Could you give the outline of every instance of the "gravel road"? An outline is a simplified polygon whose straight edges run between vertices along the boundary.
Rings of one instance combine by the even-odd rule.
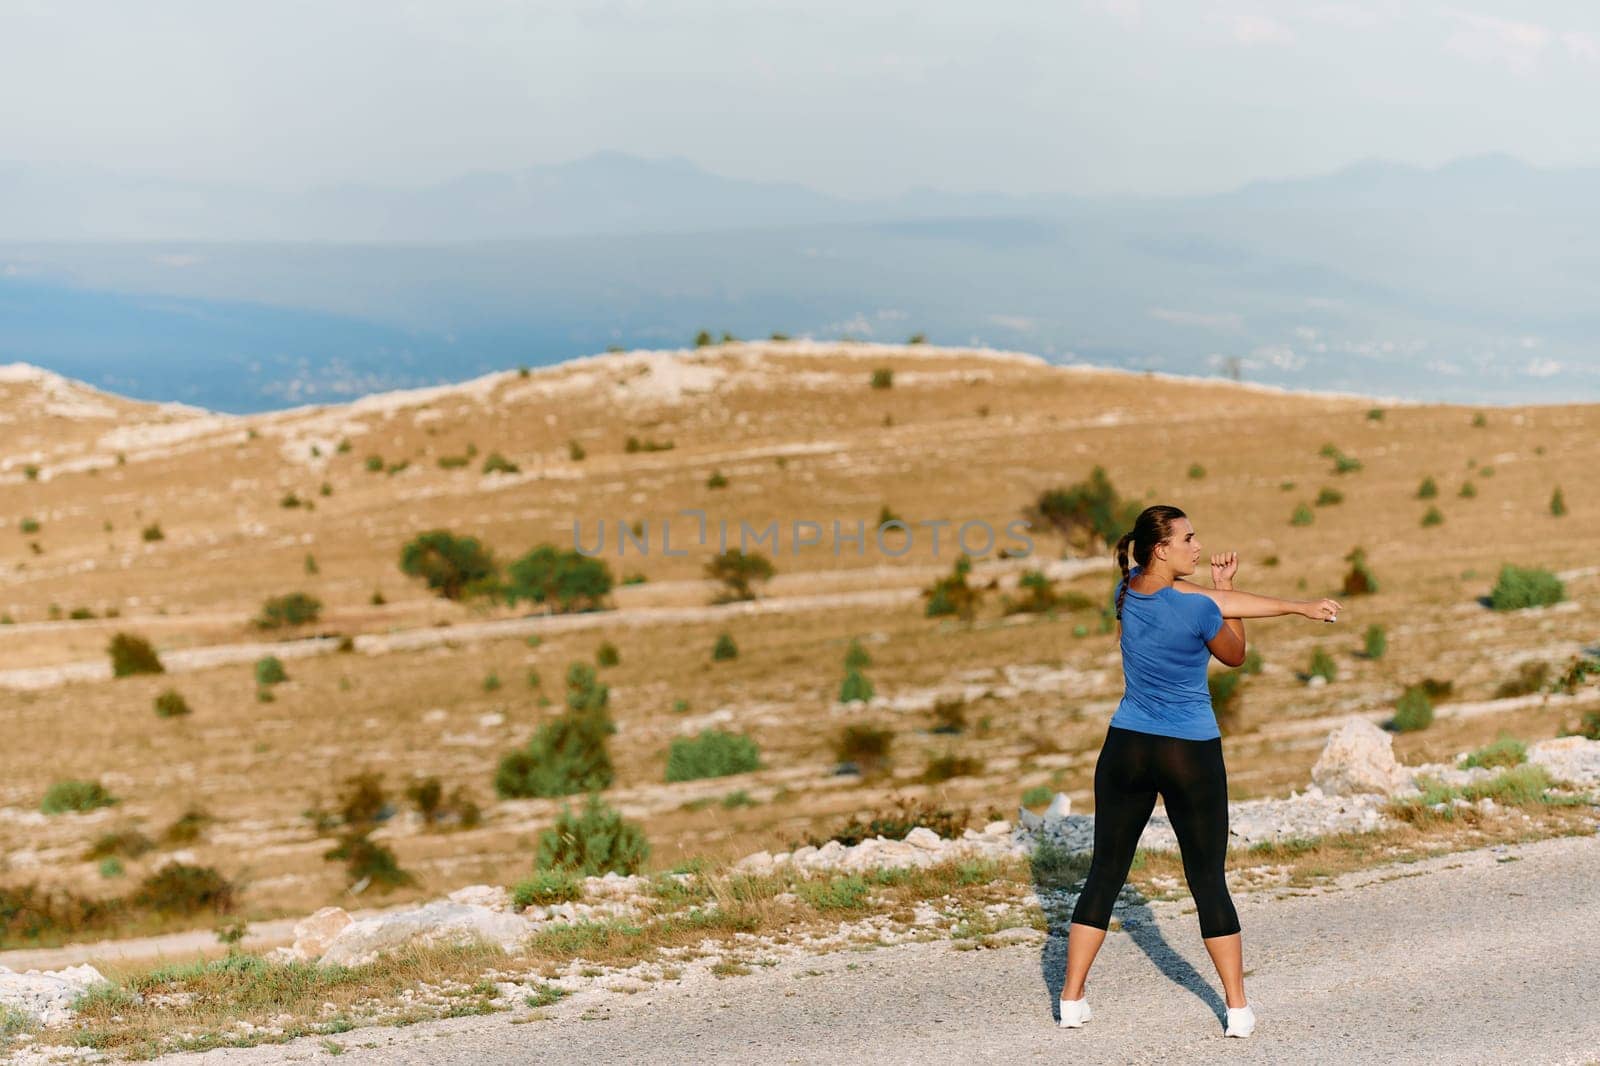
[[[1244,931],[1248,994],[1260,1020],[1255,1035],[1242,1041],[1221,1036],[1223,999],[1188,903],[1117,909],[1129,928],[1108,936],[1086,987],[1095,1017],[1081,1030],[1059,1030],[1052,1017],[1064,959],[1064,940],[1029,931],[1026,940],[987,950],[956,951],[945,941],[782,961],[778,966],[696,987],[669,987],[557,1005],[546,1020],[515,1021],[513,1015],[460,1019],[397,1030],[368,1029],[340,1035],[341,1061],[360,1064],[691,1063],[929,1064],[968,1062],[1181,1063],[1600,1064],[1600,834],[1462,853],[1348,874],[1315,893],[1276,899],[1271,892],[1235,897]],[[165,1064],[302,1062],[330,1056],[320,1040],[288,1045],[163,1058]]]

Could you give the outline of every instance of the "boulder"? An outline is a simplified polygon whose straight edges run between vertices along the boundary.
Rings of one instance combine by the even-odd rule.
[[[1046,821],[1063,818],[1071,813],[1071,800],[1065,793],[1057,792],[1043,816]]]
[[[910,831],[904,838],[904,842],[920,849],[932,851],[940,850],[942,843],[941,839],[936,832],[926,827],[918,826]]]
[[[107,981],[94,967],[85,964],[56,971],[30,970],[21,974],[0,966],[0,1005],[27,1016],[38,1024],[51,1025],[64,1023],[72,1017],[71,1005],[76,998],[93,986]]]
[[[386,914],[350,923],[335,936],[321,957],[322,962],[348,966],[362,965],[374,961],[382,952],[410,944],[429,945],[478,941],[497,946],[508,951],[515,950],[533,929],[521,916],[474,905],[442,901],[409,910]]]
[[[1544,767],[1553,778],[1583,787],[1600,784],[1600,741],[1575,735],[1544,740],[1531,745],[1528,750],[1528,762]]]
[[[1392,749],[1392,737],[1365,718],[1352,716],[1331,732],[1323,750],[1312,770],[1313,781],[1326,795],[1353,795],[1367,793],[1391,795],[1411,786],[1411,774],[1395,760]]]
[[[452,902],[485,907],[491,910],[507,912],[512,911],[512,900],[510,892],[503,886],[479,884],[462,887],[450,893],[447,898]]]
[[[296,924],[294,928],[294,941],[291,950],[295,957],[303,961],[319,960],[337,935],[353,922],[347,911],[337,907],[324,907]]]

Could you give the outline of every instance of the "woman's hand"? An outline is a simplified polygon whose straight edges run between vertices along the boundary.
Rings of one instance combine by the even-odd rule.
[[[1211,573],[1213,588],[1224,590],[1232,590],[1232,580],[1238,568],[1237,552],[1215,553],[1211,557]]]
[[[1300,613],[1305,617],[1311,620],[1327,622],[1335,622],[1339,613],[1342,609],[1342,605],[1332,598],[1325,598],[1320,600],[1302,602]]]

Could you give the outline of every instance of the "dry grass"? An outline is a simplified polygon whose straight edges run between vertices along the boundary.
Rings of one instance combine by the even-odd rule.
[[[1463,407],[1406,405],[1369,422],[1366,399],[1296,396],[1110,372],[1087,373],[912,349],[873,357],[896,371],[894,388],[871,390],[862,358],[785,355],[782,346],[735,346],[691,358],[726,375],[714,394],[652,404],[639,363],[620,358],[452,392],[393,414],[356,407],[226,419],[192,447],[97,443],[111,428],[183,418],[116,400],[116,423],[46,418],[23,384],[0,385],[0,412],[11,416],[0,459],[41,451],[39,482],[0,478],[0,514],[38,516],[37,535],[0,526],[0,609],[22,624],[0,630],[0,670],[103,659],[112,632],[141,632],[163,652],[260,639],[249,623],[265,598],[302,589],[325,604],[316,632],[369,635],[512,615],[427,598],[395,566],[401,543],[436,525],[479,536],[507,558],[545,540],[567,545],[574,519],[649,519],[655,551],[608,563],[650,579],[615,591],[623,612],[560,620],[531,648],[519,637],[468,639],[415,651],[283,657],[291,679],[260,704],[248,663],[25,692],[1,688],[0,805],[30,812],[52,780],[97,777],[124,801],[113,810],[0,823],[3,883],[73,884],[119,893],[82,854],[107,830],[140,829],[152,838],[191,805],[218,818],[189,850],[243,883],[242,912],[251,919],[359,904],[301,812],[329,801],[346,775],[382,769],[393,790],[424,774],[473,789],[487,808],[484,825],[468,832],[427,832],[402,814],[377,831],[420,884],[371,902],[424,898],[473,882],[511,883],[527,875],[535,837],[560,807],[550,800],[491,803],[495,761],[559,708],[565,667],[613,641],[622,663],[601,669],[621,731],[611,742],[618,780],[607,799],[644,824],[658,870],[695,855],[724,860],[821,831],[898,794],[1010,813],[1026,787],[1048,785],[1090,808],[1094,756],[1122,684],[1113,636],[1098,633],[1094,609],[1000,618],[997,592],[972,626],[922,618],[920,601],[837,603],[753,615],[722,607],[685,622],[627,610],[708,603],[686,507],[759,528],[776,519],[874,523],[884,503],[909,520],[983,520],[1000,530],[1044,489],[1081,479],[1098,462],[1126,494],[1185,506],[1208,548],[1238,547],[1243,588],[1302,598],[1337,590],[1350,547],[1363,544],[1383,591],[1350,600],[1337,628],[1284,619],[1247,626],[1268,667],[1245,682],[1226,745],[1234,798],[1300,789],[1336,715],[1388,708],[1404,684],[1428,675],[1453,680],[1457,702],[1489,698],[1527,654],[1563,662],[1600,620],[1593,573],[1569,581],[1570,606],[1506,618],[1477,606],[1502,561],[1584,569],[1600,506],[1575,497],[1565,519],[1547,515],[1550,486],[1581,483],[1600,457],[1600,406],[1503,409],[1478,430]],[[902,559],[823,547],[773,557],[780,574],[761,594],[774,603],[811,593],[912,590],[950,569],[950,526],[937,559],[919,543]],[[1458,718],[1446,702],[1432,728],[1394,741],[1403,761],[1446,760],[1510,732],[1527,743],[1558,734],[1570,713],[1537,707]],[[752,735],[768,769],[714,781],[664,784],[668,744],[709,725]],[[893,773],[870,783],[833,776],[832,739],[846,723],[865,719],[895,731]],[[1446,527],[1421,529],[1413,491],[1427,473],[1451,485],[1472,460],[1497,468],[1474,500],[1445,500]],[[849,639],[863,635],[874,662],[865,672],[891,705],[847,712],[834,705]],[[1336,479],[1345,500],[1302,529],[1287,524],[1294,503],[1335,478],[1319,448],[1330,440],[1364,467]],[[508,456],[524,473],[501,480],[437,466],[470,444]],[[1340,663],[1337,683],[1309,690],[1292,675],[1320,641]],[[981,763],[982,773],[919,784],[929,760],[950,751]],[[966,699],[963,734],[931,734],[936,699]],[[50,605],[119,609],[117,619],[48,623]],[[1390,652],[1375,663],[1355,656],[1369,622],[1388,627]],[[167,686],[179,690],[195,713],[161,720],[151,702]],[[1100,604],[1111,579],[1101,571],[1058,586]],[[628,435],[675,441],[672,452],[626,453]],[[713,663],[710,650],[723,630],[738,640],[739,658]],[[101,454],[108,465],[97,474],[56,468],[73,457]],[[372,453],[411,464],[393,477],[363,469]],[[1060,541],[1035,529],[1033,564],[1060,553]],[[127,885],[170,849],[125,861]],[[660,553],[659,522],[671,518],[675,554]],[[716,465],[731,485],[708,496],[704,476]],[[532,388],[564,378],[571,390],[541,397]],[[139,531],[159,520],[166,539],[145,543]],[[981,583],[1020,566],[977,566]],[[567,440],[581,440],[589,458],[570,461]],[[290,490],[317,508],[281,508]],[[741,789],[749,805],[718,802]]]

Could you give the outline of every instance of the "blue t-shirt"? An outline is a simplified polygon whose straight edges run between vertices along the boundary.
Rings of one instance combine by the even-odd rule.
[[[1166,587],[1151,595],[1128,588],[1123,603],[1120,640],[1126,692],[1109,724],[1130,730],[1193,740],[1207,740],[1221,737],[1207,686],[1207,667],[1211,654],[1206,642],[1213,639],[1224,623],[1220,609],[1210,597]],[[1130,578],[1139,574],[1139,566],[1130,570]],[[1118,582],[1119,593],[1126,582]]]

